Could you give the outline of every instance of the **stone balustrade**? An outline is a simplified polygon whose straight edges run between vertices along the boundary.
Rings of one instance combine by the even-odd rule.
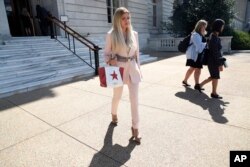
[[[183,40],[183,38],[164,37],[163,38],[159,37],[157,38],[151,38],[148,40],[149,48],[156,51],[178,51],[178,45],[181,40]],[[222,36],[224,37],[219,37],[221,38],[222,50],[225,53],[230,53],[231,51],[231,42],[232,36]]]

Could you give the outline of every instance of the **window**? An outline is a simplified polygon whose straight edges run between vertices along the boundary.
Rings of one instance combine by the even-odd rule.
[[[116,9],[120,6],[120,1],[118,0],[106,0],[107,6],[107,13],[108,23],[112,23],[112,19]]]
[[[152,2],[153,6],[153,27],[156,27],[157,25],[157,3],[156,5],[157,1],[156,3],[157,0],[153,0]]]

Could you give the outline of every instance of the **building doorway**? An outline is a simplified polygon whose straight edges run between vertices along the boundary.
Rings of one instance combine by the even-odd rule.
[[[12,36],[34,36],[36,33],[34,25],[34,15],[32,12],[29,0],[4,0],[6,10],[9,26],[10,32]]]
[[[45,0],[4,0],[5,7],[7,15],[11,36],[15,37],[22,36],[39,36],[43,35],[41,31],[41,26],[38,18],[36,18],[37,15],[36,6],[39,5],[44,8],[54,16],[58,18],[58,16],[57,1]],[[30,19],[24,18],[22,14],[27,13],[30,15]],[[29,31],[27,32],[26,26],[30,29],[30,33]]]

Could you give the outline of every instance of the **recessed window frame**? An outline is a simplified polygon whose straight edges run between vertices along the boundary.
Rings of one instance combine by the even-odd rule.
[[[107,10],[107,19],[108,23],[112,23],[114,12],[115,14],[116,9],[122,6],[126,7],[126,9],[128,5],[126,4],[128,3],[127,0],[106,0]]]
[[[157,27],[157,0],[152,0],[152,23],[153,27]]]

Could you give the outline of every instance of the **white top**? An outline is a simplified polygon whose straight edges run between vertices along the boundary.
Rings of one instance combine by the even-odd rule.
[[[195,61],[197,60],[198,56],[198,54],[202,52],[204,49],[206,45],[206,42],[202,42],[202,37],[199,33],[195,32],[193,33],[192,33],[190,41],[190,45],[192,42],[192,45],[188,47],[187,52],[186,50],[186,55],[187,59],[191,59]]]

